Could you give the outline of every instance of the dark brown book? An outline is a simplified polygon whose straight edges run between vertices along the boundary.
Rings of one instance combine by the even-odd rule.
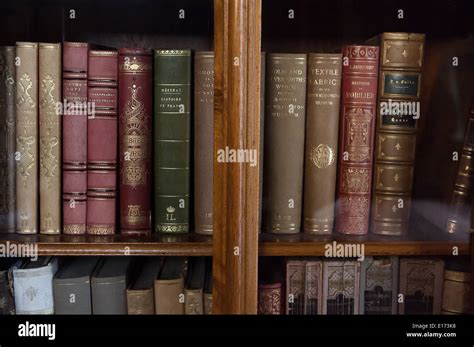
[[[470,268],[470,261],[469,256],[461,256],[459,257],[453,257],[447,258],[445,265],[441,314],[468,314],[470,311],[471,302],[470,281],[471,277]]]
[[[265,128],[263,195],[263,231],[282,234],[300,232],[302,205],[303,172],[304,160],[305,117],[307,64],[306,54],[268,54],[266,70],[266,95]]]
[[[186,276],[187,266],[187,261],[185,257],[167,257],[160,273],[154,284],[155,306],[155,314],[185,314],[185,304],[184,288],[185,284],[184,280]]]
[[[292,259],[287,261],[286,266],[286,295],[285,299],[286,305],[286,314],[291,315],[300,315],[304,314],[305,310],[305,291],[306,269],[306,260],[296,260]]]
[[[13,286],[11,273],[10,271],[11,267],[15,261],[13,258],[2,260],[0,264],[0,315],[10,315],[15,314],[15,308],[13,294]]]
[[[258,289],[258,314],[265,315],[278,315],[282,314],[282,283],[272,283],[270,284],[259,284]]]
[[[303,228],[304,232],[314,234],[329,234],[333,231],[334,215],[334,205],[336,186],[336,174],[339,122],[339,116],[342,58],[342,54],[309,54],[308,61],[306,124],[305,163],[304,180]]]
[[[360,279],[360,262],[356,261],[351,261],[341,260],[339,261],[325,261],[323,264],[323,274],[324,278],[323,283],[323,303],[322,308],[323,314],[334,315],[346,315],[359,314],[359,301]]]

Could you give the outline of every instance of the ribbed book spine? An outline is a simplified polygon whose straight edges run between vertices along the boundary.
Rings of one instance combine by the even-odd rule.
[[[38,43],[18,42],[16,51],[20,64],[16,65],[16,105],[17,109],[16,120],[16,149],[18,156],[16,178],[16,190],[17,198],[16,202],[17,222],[17,232],[24,234],[34,234],[38,232],[38,154]]]
[[[15,101],[16,89],[15,85],[16,79],[16,71],[14,62],[16,53],[15,47],[11,46],[7,47],[0,47],[0,138],[4,139],[0,144],[0,176],[4,178],[0,182],[0,233],[4,232],[11,233],[15,232],[15,202],[16,198],[15,169],[15,145],[16,141],[15,132]]]
[[[151,51],[138,49],[119,49],[119,144],[120,170],[119,174],[120,180],[120,210],[121,234],[146,234],[151,232],[151,210],[150,203],[152,186],[151,181],[151,173],[152,167],[151,163],[152,119],[152,62]]]
[[[163,233],[189,233],[190,158],[191,106],[191,50],[154,50],[154,81],[155,87],[154,91],[155,105],[154,117],[155,195],[155,231]]]

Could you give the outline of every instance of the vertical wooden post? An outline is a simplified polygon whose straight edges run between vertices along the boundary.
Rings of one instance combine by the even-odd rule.
[[[255,314],[257,310],[257,294],[259,206],[259,160],[255,167],[247,163],[218,162],[218,154],[220,150],[255,150],[259,159],[260,107],[261,0],[214,0],[214,43],[215,57],[214,104],[214,170],[213,195],[214,199],[213,274],[213,312],[223,314]]]

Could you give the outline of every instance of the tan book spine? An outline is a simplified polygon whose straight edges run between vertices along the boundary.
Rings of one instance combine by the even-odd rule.
[[[204,314],[204,310],[203,295],[202,289],[194,290],[186,289],[185,292],[185,314],[188,315],[200,315]]]
[[[153,289],[139,290],[132,290],[128,289],[127,292],[127,311],[129,315],[151,315],[155,313],[154,298]]]
[[[213,295],[210,293],[204,293],[203,296],[204,310],[204,314],[207,315],[213,314]]]
[[[184,294],[184,279],[181,277],[177,279],[165,280],[155,280],[154,285],[155,307],[155,314],[184,314],[185,312],[184,297],[182,297]]]
[[[47,234],[59,234],[61,231],[61,163],[61,117],[60,112],[57,112],[57,106],[61,99],[61,44],[39,43],[39,128],[40,176],[40,233]]]
[[[458,271],[445,270],[444,275],[444,281],[442,305],[442,314],[465,314],[469,313],[470,301],[470,273]]]
[[[17,42],[16,51],[16,104],[17,110],[16,127],[17,131],[16,136],[16,156],[17,162],[16,177],[17,199],[16,203],[17,223],[17,232],[23,234],[34,234],[38,232],[38,220],[37,216],[38,202],[38,89],[38,44],[27,42]]]

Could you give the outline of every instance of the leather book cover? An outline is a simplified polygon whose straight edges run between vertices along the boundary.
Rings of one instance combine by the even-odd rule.
[[[195,52],[194,63],[194,202],[195,232],[199,234],[212,235],[213,231],[213,165],[214,155],[213,140],[214,100],[213,96],[214,90],[214,52]]]
[[[312,234],[332,234],[334,219],[334,206],[336,187],[336,164],[338,143],[340,96],[342,65],[342,54],[321,54],[309,54],[308,59],[307,104],[306,123],[305,164],[304,176],[303,231]]]
[[[258,285],[258,314],[263,315],[278,315],[282,314],[282,283],[264,283]]]
[[[126,234],[149,234],[151,230],[151,212],[152,166],[151,162],[152,120],[152,72],[153,68],[151,50],[121,48],[119,53],[119,149],[120,167],[119,171],[120,183],[120,211],[121,233]]]
[[[379,46],[351,46],[343,47],[343,63],[342,73],[340,119],[339,126],[338,181],[336,199],[335,231],[346,234],[367,234],[369,229],[369,218],[371,195],[374,140],[378,78]]]
[[[206,259],[203,257],[192,258],[190,267],[186,281],[185,294],[185,314],[190,315],[200,315],[204,314],[204,309],[203,294],[205,277],[206,269]]]
[[[399,314],[440,314],[441,310],[444,270],[444,261],[436,258],[400,258],[400,284],[399,293],[403,295],[404,300],[399,305]]]
[[[160,274],[154,283],[155,307],[155,314],[185,314],[184,295],[184,290],[185,284],[184,279],[186,275],[187,264],[185,257],[167,257]]]
[[[398,257],[394,256],[390,257],[366,257],[361,266],[360,293],[360,313],[365,314],[384,315],[397,314],[398,302],[397,303],[398,287]]]
[[[309,315],[318,315],[322,314],[322,296],[323,292],[322,288],[323,282],[323,261],[313,260],[311,261],[307,261],[305,267],[305,291],[304,310],[304,314]]]
[[[302,260],[297,260],[291,259],[286,262],[286,295],[285,299],[286,305],[286,314],[291,315],[300,315],[304,314],[305,300],[305,291],[306,269],[306,261]]]
[[[62,150],[63,172],[63,234],[86,234],[87,200],[87,117],[89,106],[87,102],[88,51],[90,46],[86,43],[76,42],[63,42],[63,74],[62,78],[63,104],[62,138],[63,146]]]
[[[213,313],[213,284],[212,261],[212,257],[208,257],[206,260],[206,269],[204,285],[203,291],[203,295],[204,315],[208,315]]]
[[[62,263],[59,270],[53,280],[53,286],[55,314],[75,314],[88,315],[92,314],[91,287],[91,277],[99,261],[99,257],[75,257],[66,260]]]
[[[38,232],[38,119],[38,44],[30,42],[17,42],[16,49],[16,54],[21,64],[16,65],[16,151],[19,157],[16,168],[16,211],[17,219],[16,224],[17,232],[23,234],[34,234]]]
[[[0,144],[0,176],[4,178],[0,182],[0,233],[14,233],[16,230],[15,211],[16,189],[16,175],[15,170],[16,164],[15,160],[16,142],[16,132],[15,128],[16,110],[16,73],[15,62],[16,50],[14,46],[4,46],[0,48],[0,138],[4,139]]]
[[[15,314],[15,310],[13,294],[13,287],[11,271],[10,270],[14,263],[13,258],[8,260],[4,261],[0,264],[0,315],[11,315]]]
[[[421,115],[420,94],[425,35],[412,33],[383,33],[381,37],[381,48],[378,103],[376,132],[372,211],[372,231],[377,234],[400,235],[407,233],[409,224],[416,143],[417,120]]]
[[[93,106],[88,113],[87,128],[87,204],[86,233],[94,235],[110,235],[115,233],[116,208],[117,147],[117,130],[118,68],[118,51],[106,50],[90,50],[88,58],[88,102]]]
[[[39,148],[40,156],[39,160],[40,170],[39,186],[40,198],[39,205],[40,229],[40,233],[45,234],[61,234],[61,205],[62,201],[61,186],[61,147],[61,116],[56,107],[61,100],[61,44],[57,43],[39,43],[38,56],[39,54]]]
[[[266,71],[266,93],[265,128],[263,188],[263,216],[262,227],[264,232],[283,234],[299,233],[301,224],[303,176],[304,160],[306,88],[307,68],[307,59],[306,54],[267,54]]]
[[[191,101],[191,50],[154,50],[154,101],[154,172],[155,184],[154,188],[155,206],[155,231],[163,233],[189,233],[190,171]]]
[[[444,275],[444,281],[442,303],[442,314],[468,314],[470,305],[470,278],[471,274],[467,272],[449,270],[445,270]]]

